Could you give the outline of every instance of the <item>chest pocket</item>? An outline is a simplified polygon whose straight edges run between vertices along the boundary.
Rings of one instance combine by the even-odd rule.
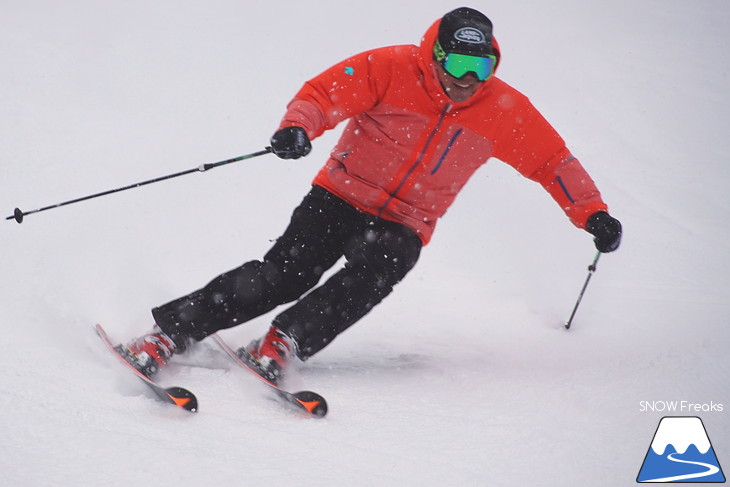
[[[448,143],[446,147],[440,157],[439,157],[435,166],[430,173],[433,175],[437,172],[443,163],[449,152],[451,148],[463,131],[460,127],[456,132],[451,138]]]
[[[432,184],[437,186],[448,185],[455,189],[462,187],[473,173],[493,155],[493,145],[489,140],[464,127],[454,125],[446,129],[437,146],[432,159],[429,163],[429,174]]]

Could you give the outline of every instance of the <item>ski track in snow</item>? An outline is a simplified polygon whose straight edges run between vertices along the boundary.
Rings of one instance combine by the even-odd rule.
[[[205,341],[160,374],[160,383],[190,388],[198,397],[201,411],[195,415],[160,404],[104,350],[92,328],[99,321],[115,337],[133,337],[152,325],[149,309],[206,284],[215,275],[263,254],[282,230],[336,140],[338,130],[315,141],[311,156],[295,162],[265,156],[217,169],[29,216],[23,224],[1,223],[0,334],[0,467],[4,485],[125,486],[162,481],[176,485],[269,485],[297,482],[325,485],[610,486],[632,484],[662,412],[640,412],[642,399],[724,403],[723,412],[700,413],[721,463],[728,463],[730,265],[726,245],[730,238],[728,104],[730,4],[723,0],[585,3],[525,1],[478,5],[492,18],[504,55],[498,75],[528,95],[590,172],[626,232],[620,251],[602,257],[569,333],[563,329],[595,252],[589,236],[573,227],[543,190],[495,160],[477,173],[444,218],[416,268],[384,303],[290,378],[292,389],[311,389],[326,397],[331,411],[324,420],[307,420],[285,408]],[[438,2],[370,2],[367,8],[329,0],[252,5],[236,2],[57,2],[8,0],[0,3],[0,55],[4,65],[0,105],[0,210],[31,209],[263,149],[291,97],[304,81],[351,54],[389,44],[416,43],[433,20],[455,6]],[[263,334],[273,314],[221,334],[234,346]]]

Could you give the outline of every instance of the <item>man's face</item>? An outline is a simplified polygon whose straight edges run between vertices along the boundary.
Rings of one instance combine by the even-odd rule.
[[[440,63],[435,63],[436,69],[440,83],[449,97],[455,102],[459,103],[467,101],[478,89],[482,82],[479,81],[473,72],[470,72],[461,78],[455,78],[444,70]]]

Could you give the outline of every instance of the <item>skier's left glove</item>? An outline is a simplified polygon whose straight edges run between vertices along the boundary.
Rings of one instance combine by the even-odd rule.
[[[598,211],[589,217],[586,224],[586,230],[594,236],[594,243],[598,251],[605,253],[614,251],[619,248],[622,234],[622,227],[620,222],[604,211]]]
[[[271,147],[274,154],[283,159],[296,159],[308,155],[311,150],[311,144],[306,132],[303,128],[296,126],[290,126],[279,130],[271,137]]]

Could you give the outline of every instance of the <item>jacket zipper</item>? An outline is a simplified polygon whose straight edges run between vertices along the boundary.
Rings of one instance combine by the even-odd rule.
[[[435,136],[438,132],[447,114],[451,108],[451,104],[447,103],[440,115],[436,125],[430,134],[419,155],[414,164],[407,171],[395,189],[385,202],[378,208],[377,216],[380,216],[385,209],[395,197],[412,174],[422,162],[429,147]]]

